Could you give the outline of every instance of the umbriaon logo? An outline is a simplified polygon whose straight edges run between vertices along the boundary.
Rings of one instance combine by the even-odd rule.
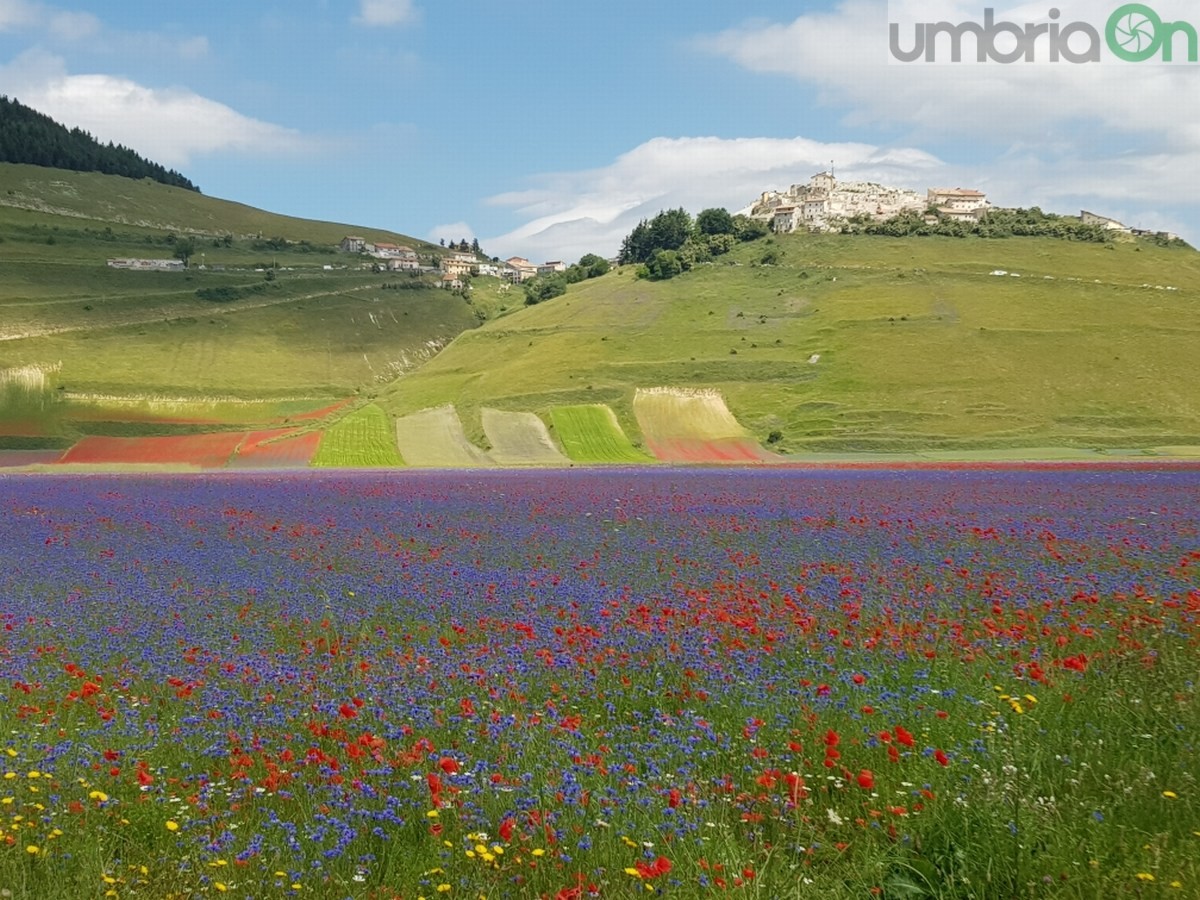
[[[891,21],[889,47],[892,59],[901,62],[963,62],[965,49],[973,48],[974,61],[979,63],[1058,62],[1077,64],[1101,62],[1105,46],[1113,58],[1125,62],[1199,62],[1200,52],[1197,30],[1191,23],[1165,21],[1154,9],[1142,3],[1127,3],[1114,10],[1103,27],[1103,33],[1085,20],[1060,23],[1061,11],[1052,7],[1047,14],[1049,22],[1019,24],[1009,21],[996,21],[994,8],[985,8],[982,21],[914,23],[912,45],[906,48],[901,46],[901,24]]]

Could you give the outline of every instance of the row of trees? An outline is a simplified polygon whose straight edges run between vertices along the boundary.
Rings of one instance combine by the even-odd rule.
[[[564,272],[549,276],[538,276],[524,283],[524,289],[527,305],[533,305],[564,294],[568,285],[604,275],[611,269],[606,259],[596,254],[585,254],[577,263],[568,267]]]
[[[679,208],[661,212],[650,220],[642,220],[623,241],[619,258],[620,264],[639,264],[638,275],[655,279],[667,279],[728,252],[739,242],[756,240],[770,233],[766,223],[740,215],[732,215],[723,208],[705,209],[693,219],[685,209]]]
[[[1031,236],[1046,237],[1094,243],[1108,243],[1113,237],[1102,226],[1085,224],[1077,218],[1044,212],[1038,207],[1023,209],[991,209],[977,222],[965,222],[943,219],[931,224],[925,221],[925,215],[917,212],[906,212],[884,221],[878,222],[866,219],[852,220],[843,230],[847,232],[898,237],[905,236],[933,236],[999,238]]]
[[[467,252],[471,252],[479,255],[483,253],[477,238],[473,238],[469,243],[465,238],[456,243],[452,241],[447,245],[444,238],[440,240],[440,245],[454,251]]]
[[[148,178],[161,183],[199,192],[199,188],[181,174],[145,159],[129,148],[111,143],[102,144],[80,128],[68,129],[47,116],[8,97],[0,95],[0,162],[28,164],[63,169],[117,175],[137,179]]]

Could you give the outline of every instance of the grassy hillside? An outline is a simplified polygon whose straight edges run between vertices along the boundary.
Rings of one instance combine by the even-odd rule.
[[[2,163],[0,183],[0,438],[63,430],[63,416],[85,430],[129,408],[128,398],[270,400],[270,404],[241,404],[237,422],[267,421],[359,392],[367,393],[418,365],[463,330],[479,324],[474,308],[461,298],[437,289],[391,290],[383,287],[407,277],[372,273],[359,257],[338,253],[334,246],[348,233],[409,244],[422,253],[432,246],[394,233],[284,217],[152,182]],[[180,239],[195,243],[188,272],[117,271],[105,263],[110,257],[171,258]],[[182,424],[224,422],[228,405],[189,411]],[[30,372],[43,372],[33,397],[26,397]],[[153,427],[154,410],[138,409],[136,418]]]
[[[162,232],[194,233],[200,235],[283,236],[292,240],[332,245],[349,233],[369,239],[405,243],[420,252],[434,248],[426,242],[387,231],[278,215],[238,203],[205,196],[180,188],[173,188],[145,179],[141,180],[15,164],[0,164],[0,226],[27,221],[14,214],[19,210],[48,213],[59,219],[77,219],[80,225],[111,226],[114,230],[147,229]]]
[[[481,440],[480,406],[548,412],[557,405],[610,403],[627,434],[639,436],[631,404],[636,388],[668,385],[719,389],[740,421],[761,441],[778,431],[773,450],[824,451],[1051,447],[1116,448],[1200,444],[1200,380],[1193,357],[1200,342],[1200,255],[1189,248],[1161,248],[1147,242],[1088,245],[1048,239],[1015,238],[1002,240],[792,235],[742,246],[719,262],[659,284],[636,279],[631,267],[573,287],[567,295],[463,334],[440,356],[387,390],[379,402],[394,415],[454,402],[472,438]],[[776,266],[757,263],[771,248],[782,254]]]

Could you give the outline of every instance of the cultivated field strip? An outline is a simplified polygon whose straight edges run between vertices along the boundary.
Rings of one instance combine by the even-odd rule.
[[[535,413],[505,411],[484,407],[481,411],[484,431],[492,447],[490,454],[493,461],[502,466],[551,466],[568,464],[569,460],[555,445],[544,423]]]
[[[613,410],[605,404],[587,404],[583,405],[556,407],[550,410],[550,417],[557,436],[569,458],[577,462],[588,463],[631,463],[648,461],[649,457],[635,448],[621,427]]]
[[[323,433],[312,465],[316,467],[341,468],[361,468],[394,467],[403,465],[394,440],[389,417],[377,406],[371,404],[352,412],[334,424]]]
[[[652,453],[662,461],[724,463],[766,462],[777,459],[757,444],[729,411],[722,396],[717,391],[656,388],[637,391],[634,401],[634,411],[643,434]]]
[[[489,455],[469,441],[453,405],[445,405],[402,417],[396,423],[396,433],[400,453],[408,465],[422,467],[474,467],[491,466],[493,462]]]
[[[247,434],[236,453],[229,461],[228,467],[235,469],[303,468],[308,466],[317,453],[322,436],[321,432],[315,431],[302,432],[297,428],[258,431]]]

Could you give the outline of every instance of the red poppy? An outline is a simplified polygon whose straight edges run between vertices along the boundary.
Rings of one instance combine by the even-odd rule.
[[[875,786],[873,773],[868,769],[862,769],[857,777],[857,782],[860,787],[865,790],[871,790]]]

